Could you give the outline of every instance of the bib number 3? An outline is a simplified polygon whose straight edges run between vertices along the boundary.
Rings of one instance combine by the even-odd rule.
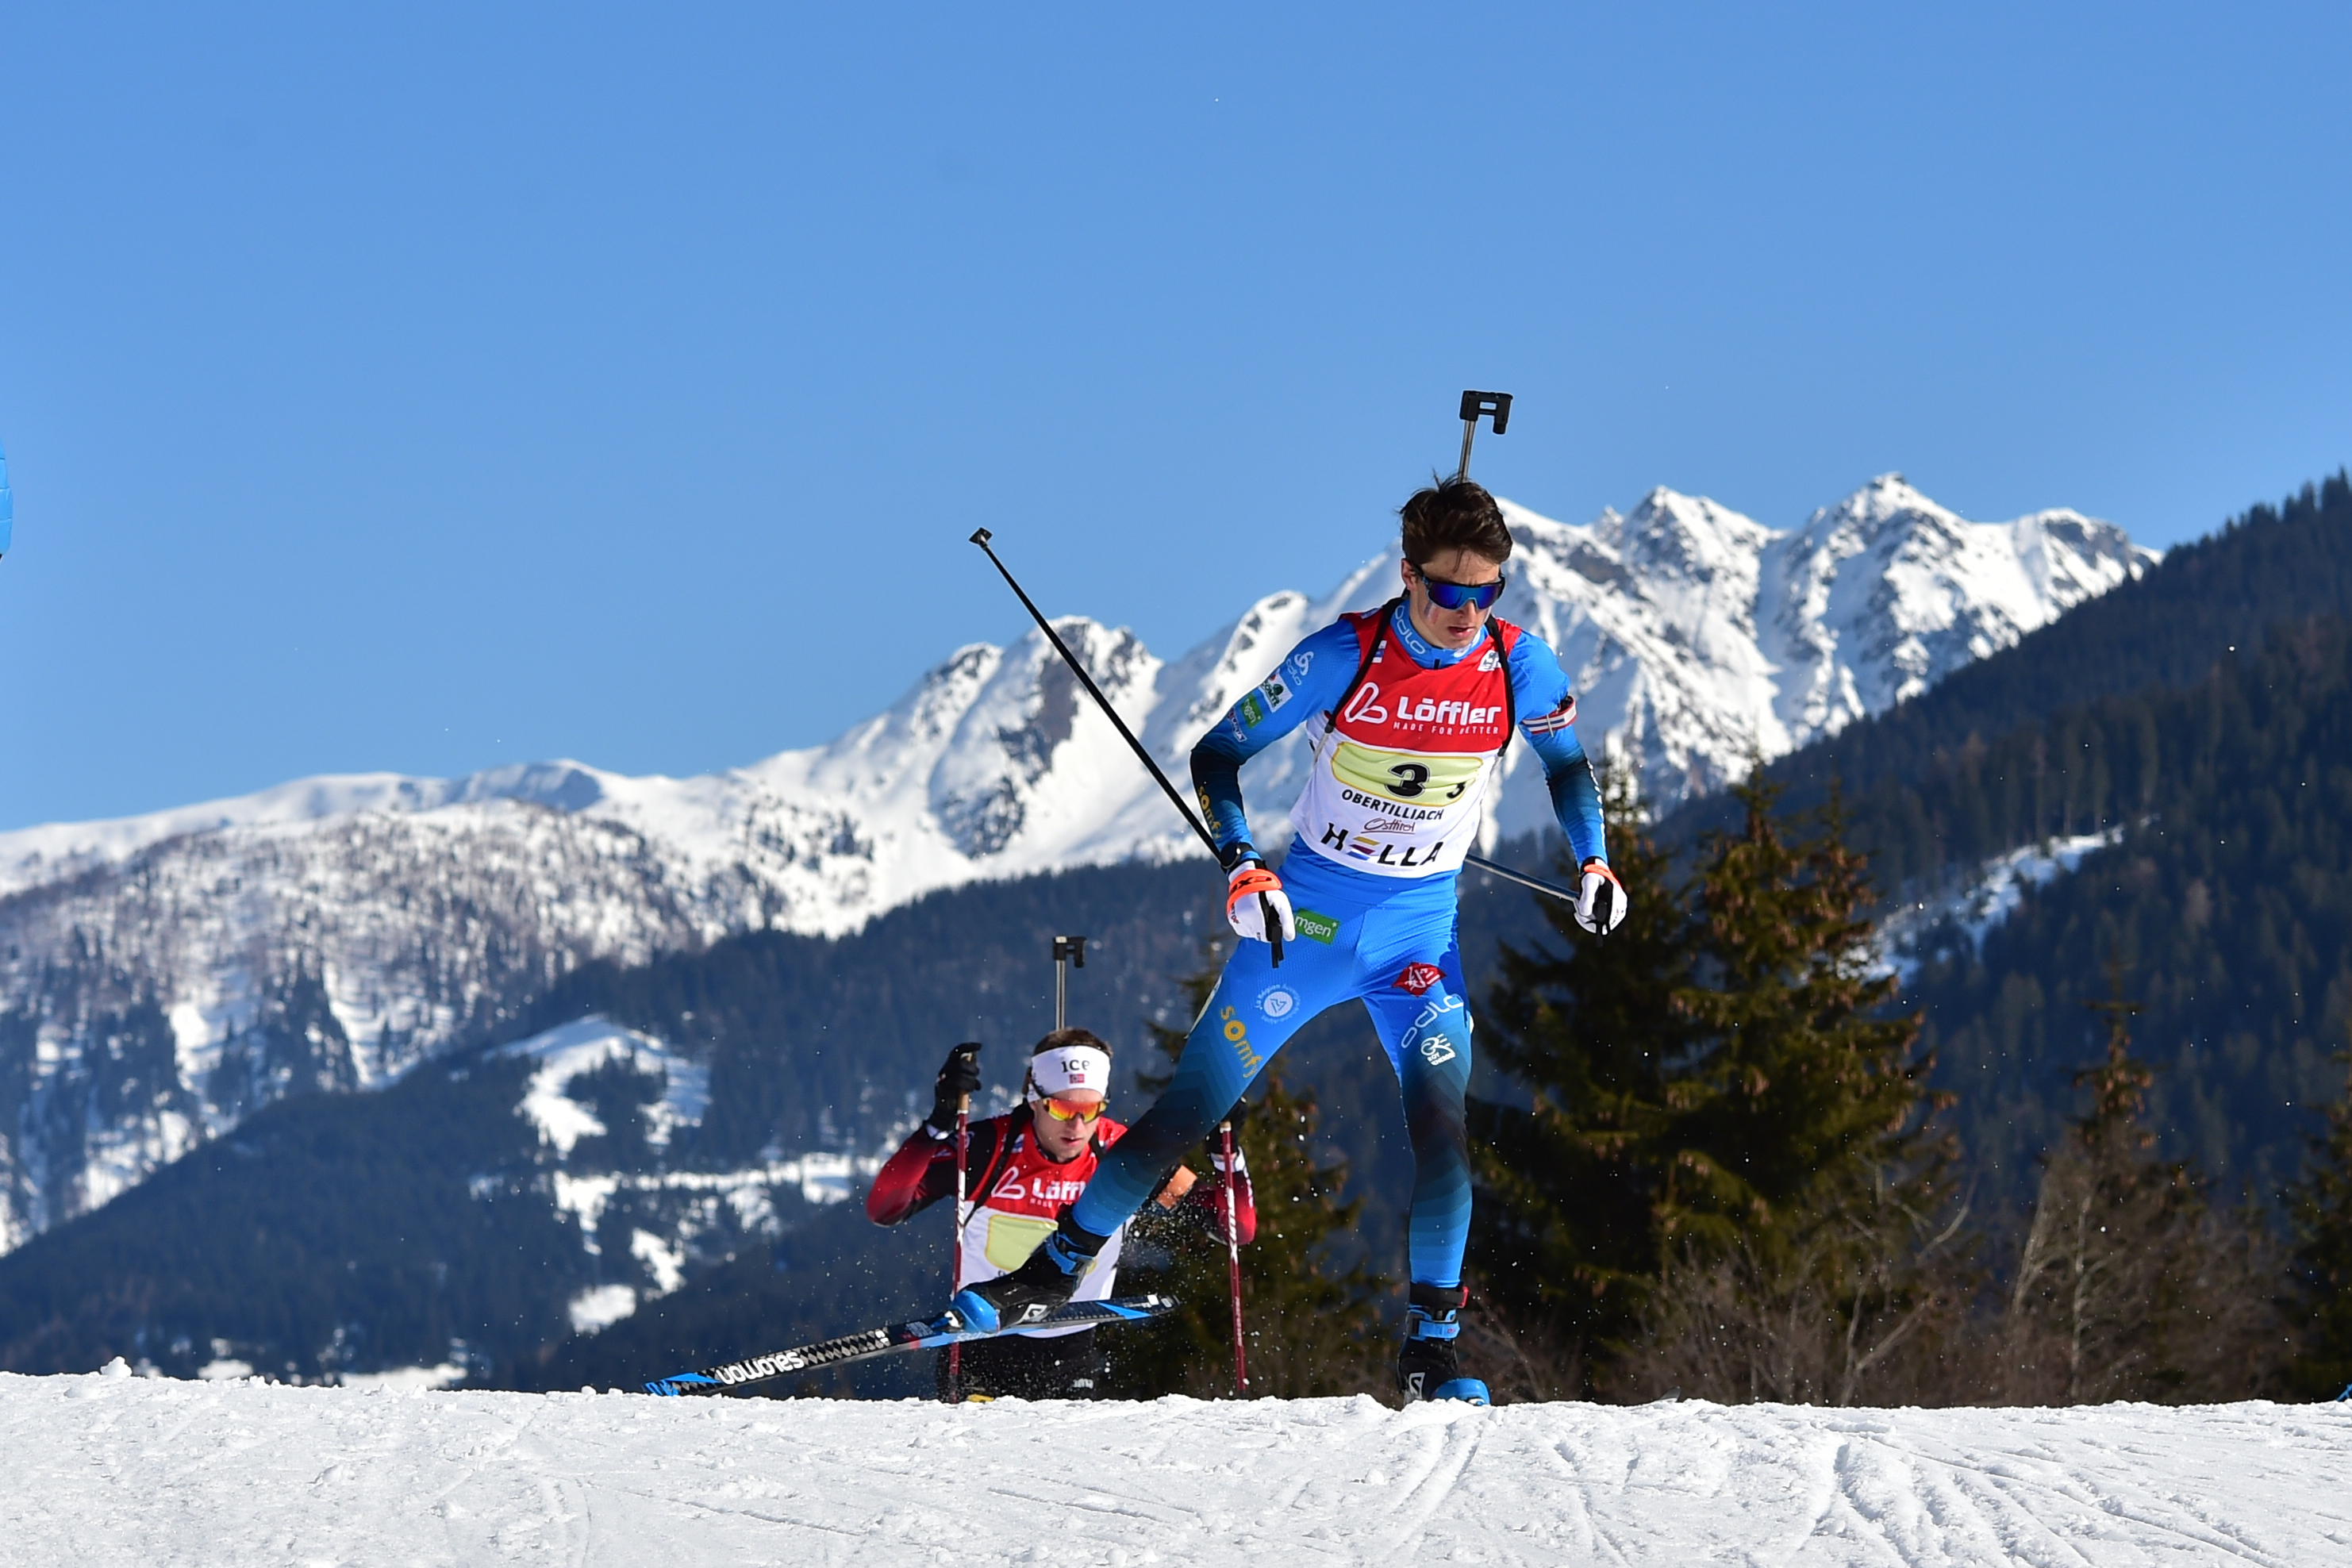
[[[1435,753],[1413,754],[1371,748],[1343,741],[1332,761],[1333,773],[1340,784],[1402,801],[1416,801],[1423,805],[1449,804],[1462,799],[1478,777],[1484,760],[1475,754]]]

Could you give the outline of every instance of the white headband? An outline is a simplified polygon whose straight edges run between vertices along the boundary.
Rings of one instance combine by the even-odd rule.
[[[1072,1090],[1092,1090],[1108,1095],[1110,1064],[1108,1053],[1092,1047],[1074,1046],[1048,1049],[1032,1058],[1030,1071],[1037,1093],[1046,1097]]]

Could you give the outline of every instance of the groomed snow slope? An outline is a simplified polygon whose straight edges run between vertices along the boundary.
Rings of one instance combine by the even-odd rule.
[[[1620,1409],[1571,1404],[1391,1411],[1370,1400],[1066,1405],[656,1400],[646,1396],[406,1393],[89,1377],[0,1377],[0,1559],[41,1563],[727,1564],[1405,1563],[1744,1564],[2315,1564],[2352,1561],[2352,1405],[1999,1411],[1846,1411],[1688,1403]]]

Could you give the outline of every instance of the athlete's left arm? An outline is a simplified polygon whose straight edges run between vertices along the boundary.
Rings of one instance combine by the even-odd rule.
[[[1579,864],[1593,858],[1607,863],[1605,835],[1599,786],[1588,757],[1574,730],[1576,704],[1554,650],[1540,638],[1522,631],[1513,649],[1509,667],[1520,731],[1541,762],[1556,816]]]

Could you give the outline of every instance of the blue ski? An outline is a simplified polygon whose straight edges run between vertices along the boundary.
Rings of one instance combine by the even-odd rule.
[[[1158,1293],[1068,1304],[1040,1320],[993,1332],[967,1329],[961,1315],[950,1310],[936,1318],[871,1330],[649,1382],[644,1385],[648,1394],[664,1396],[718,1394],[777,1376],[816,1368],[838,1365],[895,1352],[930,1348],[1043,1328],[1083,1327],[1150,1320],[1174,1310],[1175,1300]]]

